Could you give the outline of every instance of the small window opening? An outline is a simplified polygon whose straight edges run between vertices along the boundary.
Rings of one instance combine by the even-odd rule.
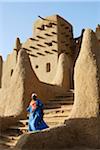
[[[35,66],[36,70],[39,66],[37,65]]]
[[[11,77],[13,73],[13,68],[11,71]]]
[[[51,68],[50,63],[47,63],[46,66],[46,72],[50,72]]]

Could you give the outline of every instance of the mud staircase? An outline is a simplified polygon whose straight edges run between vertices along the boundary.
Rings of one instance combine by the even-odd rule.
[[[8,128],[8,129],[0,133],[0,150],[8,150],[14,147],[16,144],[18,140],[23,133],[23,132],[20,131],[20,129],[17,129],[18,127],[15,129],[12,127],[13,128]]]
[[[63,124],[66,119],[68,119],[68,117],[72,108],[73,104],[73,95],[74,95],[72,90],[68,92],[67,91],[66,95],[57,96],[53,99],[49,100],[48,102],[44,104],[45,108],[44,106],[44,119],[46,123],[47,123],[49,127],[52,127],[57,126]],[[0,150],[8,150],[14,147],[18,140],[21,136],[23,133],[27,132],[28,128],[28,118],[25,120],[21,120],[17,122],[15,126],[12,126],[7,129],[7,130],[0,133]]]
[[[45,105],[44,114],[44,119],[49,126],[50,127],[51,127],[63,124],[66,119],[68,119],[68,117],[72,108],[74,99],[74,97],[73,99],[74,95],[73,91],[70,91],[66,93],[66,95],[57,96],[53,99],[49,100]]]

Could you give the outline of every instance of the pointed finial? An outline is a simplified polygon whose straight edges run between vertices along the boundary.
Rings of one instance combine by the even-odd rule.
[[[18,52],[21,48],[21,43],[19,37],[17,37],[16,40],[15,44],[15,48],[13,49],[16,49]]]

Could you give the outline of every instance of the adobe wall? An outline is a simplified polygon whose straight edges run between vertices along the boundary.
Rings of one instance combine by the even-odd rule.
[[[63,52],[64,52],[68,55],[72,55],[72,51],[71,48],[73,41],[73,29],[71,24],[59,16],[57,16],[58,26],[58,55]]]
[[[42,99],[43,103],[56,96],[66,94],[66,90],[64,88],[56,86],[57,85],[46,84],[42,82],[39,81],[37,77],[32,68],[29,56],[24,49],[20,49],[19,53],[18,54],[17,63],[11,78],[9,82],[9,86],[0,89],[0,95],[0,117],[2,117],[3,123],[2,121],[0,130],[4,130],[7,127],[11,125],[21,118],[21,119],[25,119],[27,116],[27,114],[26,109],[30,102],[31,98],[31,94],[34,92],[36,92],[39,98]],[[9,124],[5,124],[6,120],[6,118],[10,121]],[[12,121],[10,120],[12,117]]]
[[[1,83],[2,77],[2,72],[3,60],[1,55],[0,58],[0,89],[1,87],[2,81]]]
[[[67,54],[63,53],[62,52],[59,56],[57,68],[57,71],[52,82],[52,84],[57,85],[60,87],[64,87],[62,88],[66,89],[66,91],[70,89],[70,72],[69,71],[71,66],[70,65],[70,60]]]
[[[72,113],[71,112],[71,117],[74,118],[84,118],[95,117],[99,116],[100,94],[100,48],[99,43],[94,32],[90,29],[86,29],[84,33],[80,52],[75,65],[74,72],[75,90],[75,101]]]
[[[57,53],[58,49],[57,40],[57,24],[54,24],[50,25],[50,23],[57,23],[57,18],[56,16],[46,17],[47,20],[38,19],[35,23],[34,26],[34,30],[33,37],[28,39],[23,45],[22,47],[26,48],[26,50],[28,53],[30,57],[31,63],[34,70],[38,77],[41,81],[46,81],[44,82],[50,83],[52,80],[56,71],[57,63]],[[54,41],[56,42],[53,42]],[[50,44],[52,45],[49,45]]]
[[[83,38],[81,49],[77,60],[75,66],[75,74],[74,78],[75,84],[75,97],[74,104],[72,109],[71,114],[67,120],[66,119],[65,124],[57,127],[47,129],[40,132],[36,132],[36,133],[32,132],[24,134],[19,140],[15,147],[13,147],[17,150],[18,149],[22,150],[27,149],[32,150],[33,147],[38,150],[42,150],[46,149],[49,150],[54,149],[65,150],[65,149],[78,146],[80,150],[82,149],[81,146],[84,146],[83,150],[88,149],[100,149],[100,47],[97,39],[94,32],[90,29],[86,29],[84,33]]]
[[[9,53],[6,60],[3,64],[2,77],[2,88],[6,88],[9,87],[10,82],[11,78],[12,75],[16,65],[17,59],[17,51],[13,50],[13,51],[10,55]]]
[[[73,35],[73,28],[71,24],[67,21],[59,16],[57,17],[58,19],[58,58],[61,53],[65,53],[67,55],[69,62],[67,68],[69,68],[67,72],[68,75],[67,76],[69,80],[69,82],[67,79],[67,84],[68,82],[70,83],[66,86],[70,88],[72,87],[72,81],[73,83],[72,78],[72,73],[73,63],[72,65],[73,57],[73,44],[74,40]]]
[[[53,15],[55,16],[51,16],[44,18],[46,19],[39,19],[35,22],[34,27],[33,37],[28,39],[22,46],[24,48],[25,48],[28,53],[30,57],[31,63],[34,70],[41,82],[42,81],[47,83],[51,83],[55,75],[57,70],[58,58],[60,54],[66,52],[64,53],[68,54],[69,59],[71,59],[70,54],[71,56],[71,42],[73,35],[72,31],[72,27],[69,23],[59,16],[57,15]]]

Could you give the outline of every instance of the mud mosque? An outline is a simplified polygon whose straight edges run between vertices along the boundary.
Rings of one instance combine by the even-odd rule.
[[[74,95],[73,106],[70,112],[68,117],[64,116],[63,124],[61,124],[58,126],[54,126],[39,133],[34,134],[25,132],[19,139],[13,150],[25,150],[40,149],[64,149],[73,146],[71,147],[82,145],[96,148],[100,148],[100,27],[99,23],[94,32],[92,29],[82,29],[81,35],[74,39],[73,30],[73,26],[67,21],[59,15],[54,15],[44,18],[38,15],[39,19],[34,23],[32,37],[30,37],[23,43],[21,43],[20,38],[17,36],[14,48],[11,54],[8,54],[6,61],[3,61],[2,55],[0,58],[0,129],[1,133],[0,138],[2,142],[2,136],[7,129],[12,127],[10,126],[18,125],[18,121],[27,119],[27,115],[26,108],[28,106],[32,92],[35,91],[43,101],[43,102],[51,107],[53,103],[53,99],[60,97],[60,101],[55,105],[58,106],[58,103],[63,104],[68,104],[60,109],[63,114],[64,110],[70,102],[70,98],[68,98],[68,94],[73,94],[71,91],[74,91]],[[66,97],[64,101],[63,103],[63,98]]]
[[[71,24],[64,19],[58,15],[54,15],[46,18],[41,18],[36,21],[33,28],[33,33],[32,37],[27,39],[25,43],[21,43],[19,38],[16,39],[16,43],[13,51],[12,54],[9,54],[6,61],[3,64],[2,57],[1,59],[0,78],[1,76],[0,80],[2,84],[0,84],[1,87],[6,86],[8,85],[7,81],[8,79],[8,83],[11,77],[15,67],[19,50],[22,48],[27,52],[30,58],[31,64],[39,80],[48,83],[52,84],[51,83],[55,82],[54,79],[56,72],[57,72],[58,60],[61,53],[65,53],[67,55],[68,59],[68,75],[67,75],[70,81],[68,86],[71,86],[71,77],[73,65],[76,57],[79,50],[81,41],[81,38],[82,34],[79,38],[75,39],[74,40],[73,33],[73,28]],[[7,75],[5,72],[8,72]],[[9,71],[8,69],[9,67]],[[6,77],[6,81],[5,79]]]

